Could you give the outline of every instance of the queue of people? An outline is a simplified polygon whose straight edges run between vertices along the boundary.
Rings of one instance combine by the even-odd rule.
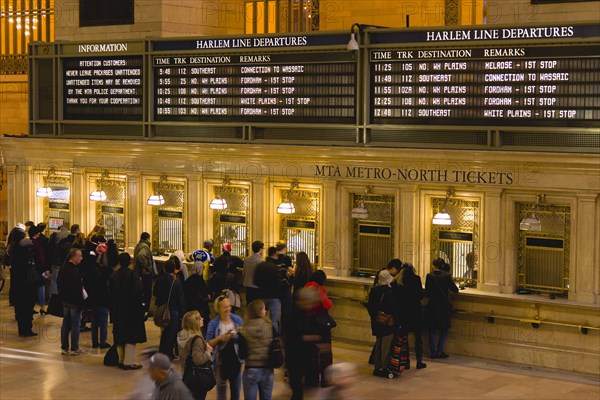
[[[324,287],[326,276],[322,270],[315,270],[305,252],[296,253],[294,268],[283,241],[265,251],[264,241],[252,242],[253,255],[243,260],[231,256],[229,243],[224,243],[221,256],[214,258],[212,240],[205,241],[202,249],[190,254],[187,259],[195,264],[189,274],[183,252],[174,253],[161,268],[157,268],[151,249],[150,234],[143,232],[132,256],[125,252],[119,254],[115,241],[105,239],[103,226],[98,225],[85,237],[78,226],[62,227],[48,238],[43,237],[44,225],[30,223],[14,227],[9,236],[6,262],[11,266],[11,302],[14,306],[20,337],[34,336],[32,320],[36,298],[42,314],[46,312],[46,293],[39,288],[49,286],[50,308],[59,299],[60,305],[53,313],[62,317],[61,350],[63,355],[77,356],[88,353],[78,345],[83,313],[86,309],[92,323],[92,348],[106,349],[112,347],[108,340],[108,323],[110,314],[119,368],[126,370],[138,370],[143,366],[135,363],[135,345],[147,341],[145,323],[151,312],[150,304],[153,297],[156,307],[165,306],[169,312],[169,322],[161,328],[159,352],[151,363],[150,376],[160,391],[175,385],[173,390],[183,392],[188,384],[191,398],[204,400],[211,384],[191,384],[190,372],[195,368],[211,371],[218,399],[239,399],[243,389],[245,399],[271,399],[275,366],[270,358],[274,341],[284,348],[286,376],[292,391],[292,399],[303,399],[304,386],[329,386],[326,376],[332,364],[331,329],[337,325],[329,313],[333,304]],[[443,259],[434,259],[435,270],[427,275],[425,288],[412,265],[393,258],[377,275],[368,300],[372,331],[376,339],[373,351],[374,376],[395,377],[410,367],[407,334],[414,334],[416,369],[425,369],[422,330],[428,329],[430,358],[447,358],[444,348],[449,327],[451,306],[447,294],[458,290]],[[176,382],[181,379],[172,370],[171,360],[179,358],[185,363],[183,387]],[[241,315],[240,293],[244,286],[246,293],[245,319]],[[429,298],[423,314],[421,300]],[[211,319],[211,303],[215,316]]]

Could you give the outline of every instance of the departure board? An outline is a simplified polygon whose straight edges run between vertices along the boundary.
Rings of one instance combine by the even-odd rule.
[[[143,56],[134,56],[67,58],[63,59],[63,112],[65,120],[141,120],[143,115]]]
[[[158,121],[210,121],[257,122],[356,123],[356,61],[351,52],[272,53],[268,54],[222,55],[208,54],[173,56],[153,56],[154,88],[154,119]]]
[[[515,45],[503,47],[468,47],[409,48],[379,49],[370,51],[370,84],[371,124],[394,124],[540,126],[600,126],[600,46],[575,45],[571,46],[527,46]]]

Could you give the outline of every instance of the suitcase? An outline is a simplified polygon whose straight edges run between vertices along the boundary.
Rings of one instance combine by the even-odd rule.
[[[394,335],[394,339],[390,351],[390,358],[388,366],[387,365],[388,378],[392,379],[402,374],[408,361],[409,352],[408,345],[408,334],[399,328]]]

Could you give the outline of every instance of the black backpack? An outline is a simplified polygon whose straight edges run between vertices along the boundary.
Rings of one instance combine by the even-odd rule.
[[[220,368],[220,375],[222,379],[227,380],[236,378],[239,374],[241,369],[241,364],[235,350],[234,344],[234,340],[230,340],[219,352],[219,358],[220,362],[218,367]]]

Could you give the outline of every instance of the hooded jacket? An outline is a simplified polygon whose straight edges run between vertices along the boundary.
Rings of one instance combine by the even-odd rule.
[[[181,377],[174,369],[170,369],[167,377],[161,382],[157,382],[152,396],[152,400],[193,400],[193,397],[190,391],[181,379]]]
[[[269,348],[272,338],[272,324],[264,318],[255,318],[246,321],[240,330],[240,334],[242,334],[246,340],[248,349],[248,354],[245,360],[245,364],[246,368],[269,368]]]
[[[210,360],[211,360],[211,354],[207,348],[207,343],[202,336],[195,340],[193,350],[191,348],[193,336],[189,335],[188,331],[182,329],[177,336],[177,341],[179,349],[179,358],[185,363],[191,352],[194,365],[198,366],[203,364]]]

